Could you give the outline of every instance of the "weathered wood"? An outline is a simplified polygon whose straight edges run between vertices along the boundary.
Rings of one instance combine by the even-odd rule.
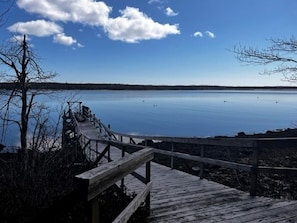
[[[297,139],[297,137],[283,137],[281,138],[258,138],[257,141],[258,147],[263,147],[271,149],[281,149],[285,147],[287,148],[285,149],[296,149]]]
[[[258,171],[259,173],[274,174],[280,174],[296,176],[297,174],[297,168],[281,167],[272,167],[262,166],[258,166]]]
[[[222,167],[235,169],[250,172],[251,170],[251,165],[241,164],[228,161],[219,160],[210,158],[204,157],[195,156],[187,154],[176,152],[165,151],[165,150],[154,149],[154,152],[157,153],[161,154],[175,157],[194,161],[201,162],[207,164],[222,166]]]
[[[296,212],[297,206],[297,201],[286,201],[275,199],[260,197],[251,197],[247,193],[212,182],[153,163],[152,164],[152,179],[154,182],[154,186],[151,191],[151,215],[148,220],[151,222],[249,222],[287,222],[296,220],[297,216]],[[284,139],[275,140],[265,139],[239,139],[234,141],[223,138],[218,140],[214,139],[176,138],[172,139],[169,137],[143,137],[119,134],[120,138],[124,137],[138,139],[157,140],[173,142],[192,143],[203,145],[227,146],[250,147],[263,146],[267,149],[276,147],[276,145]],[[223,165],[228,168],[236,168],[251,172],[252,168],[250,165],[236,164],[226,161],[211,159],[202,156],[193,160],[195,161],[217,165]],[[264,167],[258,166],[258,172],[269,173],[273,171],[280,174],[288,172],[294,174],[296,168],[274,167]],[[129,174],[125,179],[125,183],[128,191],[139,191],[139,188],[143,188],[143,184],[140,182],[135,183],[135,179]],[[120,148],[131,145],[121,142],[106,140],[111,146],[115,146]],[[179,153],[172,153],[169,151],[161,151],[166,155],[179,155],[176,157],[186,159],[192,156]],[[89,139],[98,140],[103,143],[102,139],[97,138],[90,133]],[[145,173],[145,169],[142,165],[137,171],[142,174]],[[290,138],[290,143],[294,144],[296,139]],[[134,148],[142,148],[141,146],[133,145]]]
[[[171,163],[171,167],[173,170],[174,166],[174,157],[172,156],[170,157]],[[172,141],[171,146],[171,151],[173,154],[174,150],[174,144]]]
[[[266,222],[277,222],[278,218],[275,217],[274,212],[276,207],[285,207],[282,200],[260,197],[250,197],[247,193],[212,182],[205,180],[201,180],[197,177],[152,163],[152,177],[154,184],[151,193],[151,214],[149,218],[149,222],[225,222],[245,222],[245,219],[253,218],[253,222],[257,222],[263,219],[270,219]],[[280,208],[276,210],[278,215],[289,216],[297,216],[293,209],[297,206],[297,201],[291,201],[286,204],[292,207],[288,210]],[[275,207],[270,212],[265,210],[272,206]]]
[[[111,132],[115,135],[119,136],[132,138],[139,139],[155,140],[168,142],[181,143],[185,143],[201,145],[223,146],[224,146],[252,148],[254,146],[254,142],[258,140],[257,138],[208,138],[188,137],[170,137],[158,136],[136,135],[126,134],[115,132]]]
[[[91,215],[92,223],[99,223],[99,207],[98,200],[94,199],[90,202],[91,204]]]
[[[114,223],[126,223],[132,215],[138,208],[145,199],[149,196],[149,192],[151,191],[152,187],[152,182],[149,182],[141,193],[138,194],[129,204],[121,213],[113,222]]]
[[[150,183],[151,181],[151,163],[150,161],[146,163],[146,184]],[[148,212],[149,214],[150,208],[150,193],[148,193],[148,195],[146,197],[146,212]]]
[[[93,169],[79,175],[75,176],[77,182],[87,186],[88,193],[87,200],[89,201],[97,196],[106,189],[114,184],[128,174],[132,172],[140,166],[149,161],[153,159],[153,149],[149,148],[146,148],[131,155],[123,157],[122,159],[105,164]]]
[[[253,149],[252,163],[251,176],[250,195],[252,196],[256,196],[257,190],[257,182],[258,170],[259,154],[259,150],[258,146],[255,146]]]
[[[200,170],[199,175],[201,179],[204,177],[204,165],[202,161],[200,164]],[[200,145],[200,157],[202,157],[203,159],[204,155],[204,145]]]

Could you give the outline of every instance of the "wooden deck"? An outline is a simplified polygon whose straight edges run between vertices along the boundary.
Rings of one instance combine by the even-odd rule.
[[[148,218],[149,222],[237,222],[297,222],[297,201],[292,201],[260,197],[252,197],[247,193],[213,182],[176,170],[174,170],[156,163],[152,163],[151,168],[151,176],[153,184],[153,188],[151,194],[151,212]],[[84,133],[92,138],[97,137],[101,137],[96,128],[87,122],[81,122],[80,127]],[[137,191],[145,185],[139,181],[132,180],[133,176],[125,177],[125,183],[128,192]],[[111,151],[112,160],[121,158],[121,151],[112,146]],[[141,167],[140,172],[145,170]]]

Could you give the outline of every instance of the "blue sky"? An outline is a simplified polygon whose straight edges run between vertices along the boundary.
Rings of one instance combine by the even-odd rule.
[[[93,83],[150,84],[217,85],[244,86],[254,85],[259,86],[290,85],[286,82],[282,82],[282,74],[268,76],[259,74],[265,67],[246,66],[238,62],[233,54],[227,50],[239,44],[250,46],[265,47],[269,38],[289,38],[296,35],[297,7],[297,0],[136,0],[111,0],[103,1],[81,0],[16,0],[16,4],[12,8],[6,18],[6,23],[0,27],[0,39],[2,43],[14,36],[27,34],[31,45],[42,60],[40,65],[46,70],[55,71],[59,75],[53,80],[58,82]],[[12,0],[0,1],[0,10],[5,9]]]

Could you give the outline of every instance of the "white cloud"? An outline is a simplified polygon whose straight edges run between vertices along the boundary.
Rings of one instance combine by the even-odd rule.
[[[81,48],[85,46],[79,43],[77,43],[77,47]]]
[[[164,0],[149,0],[148,2],[149,4],[158,3],[163,3]]]
[[[169,7],[168,6],[165,10],[165,14],[168,16],[176,16],[180,13],[176,12],[175,12]]]
[[[70,46],[76,43],[78,43],[76,42],[78,41],[73,38],[69,36],[67,36],[63,33],[58,33],[60,34],[57,34],[53,37],[53,41],[56,43],[62,44],[63,45]]]
[[[138,42],[142,40],[155,39],[160,39],[172,34],[179,34],[180,32],[177,25],[162,24],[154,21],[136,8],[127,7],[126,9],[120,11],[121,16],[114,18],[109,17],[112,8],[106,5],[103,1],[85,0],[73,0],[69,1],[63,0],[18,0],[17,5],[28,12],[33,13],[56,22],[58,21],[78,23],[98,27],[103,27],[109,37],[114,40],[119,40],[127,42]],[[24,33],[40,36],[45,35],[36,31],[28,32],[28,28]],[[61,31],[48,31],[48,35],[62,33],[63,28],[59,27]],[[160,0],[151,0],[148,2],[160,2]]]
[[[20,26],[19,22],[9,29],[15,29],[11,32],[15,32],[39,36],[44,36],[55,35],[55,42],[60,43],[62,42],[67,43],[71,42],[67,37],[63,32],[63,28],[55,23],[58,22],[70,22],[103,28],[110,39],[133,43],[138,42],[142,40],[157,39],[165,38],[166,36],[180,33],[177,25],[161,24],[148,17],[136,8],[127,7],[126,9],[120,11],[121,15],[119,17],[111,18],[110,15],[112,8],[106,5],[103,1],[85,0],[73,0],[69,1],[63,0],[17,0],[17,5],[22,9],[30,13],[36,14],[41,17],[52,21],[50,25],[49,21],[45,28],[40,24],[37,26],[42,29],[24,28],[24,24],[21,25],[23,30],[15,28]],[[168,12],[172,15],[177,14],[169,8]],[[162,2],[165,0],[151,0],[149,2]],[[36,21],[32,21],[27,24],[32,23],[36,23]],[[42,20],[37,20],[40,21],[46,21]]]
[[[215,38],[215,34],[209,31],[207,31],[205,32],[207,36],[211,38]]]
[[[91,0],[73,0],[69,1],[61,0],[18,0],[17,5],[28,12],[37,14],[54,21],[73,22],[92,25],[100,25],[105,24],[108,19],[109,13],[111,12],[111,8],[107,6],[104,2],[100,1],[99,2]]]
[[[127,42],[134,43],[138,42],[142,40],[155,39],[160,39],[165,37],[170,34],[180,34],[180,31],[178,29],[178,25],[161,24],[154,21],[136,8],[126,7],[126,9],[120,11],[121,16],[113,19],[109,19],[108,23],[105,27],[106,32],[107,32],[109,37],[114,40],[119,40]]]
[[[196,37],[203,37],[203,33],[198,31],[194,33],[193,36]]]
[[[55,23],[43,20],[38,20],[34,21],[24,22],[19,22],[12,25],[8,27],[8,30],[11,32],[23,34],[32,35],[36,36],[41,37],[49,36],[54,34],[61,33],[63,30],[63,28]]]
[[[209,31],[205,31],[204,33],[205,33],[207,37],[211,38],[215,38],[215,34]],[[203,33],[199,31],[196,32],[192,35],[195,37],[204,37]]]

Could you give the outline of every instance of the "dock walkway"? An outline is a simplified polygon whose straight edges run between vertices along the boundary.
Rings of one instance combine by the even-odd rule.
[[[152,222],[237,222],[235,223],[244,222],[270,222],[297,222],[297,201],[293,201],[260,197],[251,197],[248,193],[213,182],[176,170],[152,162],[151,167],[151,179],[153,183],[153,188],[151,192],[151,211],[147,221]],[[82,132],[92,138],[97,137],[102,137],[94,126],[88,121],[80,122],[80,128]],[[130,175],[124,179],[128,192],[134,191],[137,193],[138,189],[143,187],[142,183],[135,180],[132,181],[133,176]],[[111,155],[113,160],[121,158],[121,151],[115,147],[111,147]],[[140,168],[140,172],[144,172],[144,168]]]

